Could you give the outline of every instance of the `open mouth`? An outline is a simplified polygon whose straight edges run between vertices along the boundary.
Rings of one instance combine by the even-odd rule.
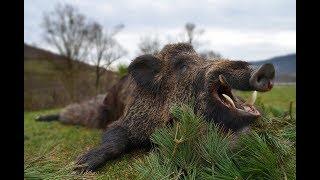
[[[214,90],[213,95],[217,97],[217,98],[221,103],[232,111],[236,111],[242,114],[243,115],[256,116],[260,116],[260,114],[258,110],[254,107],[254,103],[257,97],[257,91],[253,91],[252,95],[244,102],[235,99],[234,95],[232,93],[231,88],[223,75],[219,75],[219,84]]]

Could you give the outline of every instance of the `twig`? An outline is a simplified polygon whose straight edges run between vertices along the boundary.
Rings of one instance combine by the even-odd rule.
[[[292,111],[293,101],[290,101],[289,110],[289,114],[291,121],[293,119],[292,115]]]
[[[180,125],[178,122],[176,128],[175,136],[174,140],[175,144],[172,156],[174,156],[178,147],[179,143],[180,145],[184,140],[183,141],[183,136],[179,139],[177,139],[177,135],[179,130]]]

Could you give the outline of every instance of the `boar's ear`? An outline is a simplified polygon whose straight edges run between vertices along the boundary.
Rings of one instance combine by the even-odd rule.
[[[138,57],[129,65],[128,70],[129,73],[137,83],[137,84],[145,89],[155,92],[157,92],[161,86],[161,78],[159,73],[161,68],[161,61],[157,58],[151,55],[143,55]]]

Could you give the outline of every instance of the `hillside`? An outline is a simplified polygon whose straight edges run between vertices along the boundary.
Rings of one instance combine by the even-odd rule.
[[[35,47],[32,46],[27,44],[24,44],[24,60],[27,61],[39,60],[40,61],[48,61],[46,60],[52,61],[54,65],[63,67],[67,65],[67,63],[68,59],[65,57],[49,51]],[[84,63],[80,61],[74,61],[73,63],[77,66],[86,70],[94,70],[94,67],[86,63]],[[108,73],[113,73],[112,71],[108,71]]]
[[[275,65],[276,71],[276,82],[295,82],[296,80],[296,54],[290,54],[288,55],[280,56],[265,60],[252,62],[254,63],[252,64],[259,65],[266,63],[271,63]]]
[[[45,50],[35,47],[32,46],[27,44],[24,44],[24,60],[28,60],[43,59],[60,60],[62,60],[63,61],[67,59],[63,56],[53,53],[49,51]]]
[[[72,102],[70,86],[71,83],[68,79],[67,68],[67,58],[51,52],[25,44],[24,45],[24,109],[35,109],[59,107],[63,106]],[[88,64],[74,61],[75,72],[76,76],[74,83],[74,92],[76,97],[75,101],[79,101],[93,96],[97,93],[94,88],[95,80],[95,68]],[[105,71],[101,78],[101,86],[98,93],[103,93],[115,83],[119,78],[117,74],[111,71]]]

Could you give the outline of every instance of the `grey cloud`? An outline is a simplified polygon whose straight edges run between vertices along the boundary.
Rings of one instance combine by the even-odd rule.
[[[37,0],[27,0],[25,3],[25,23],[24,27],[25,41],[42,44],[41,32],[40,25],[43,13],[47,11],[51,11],[58,2],[63,3],[69,3],[78,7],[80,11],[89,17],[96,20],[108,28],[121,23],[125,24],[126,27],[122,34],[129,34],[133,36],[139,36],[149,28],[159,29],[160,35],[169,35],[174,36],[174,34],[162,34],[167,29],[182,29],[186,22],[192,22],[196,23],[198,27],[205,29],[212,28],[212,27],[221,29],[234,30],[241,32],[253,31],[267,34],[283,31],[295,31],[296,26],[295,13],[296,4],[294,0],[243,0],[239,1],[233,0],[174,0],[176,1],[168,0],[155,1],[147,0],[107,0],[109,1],[101,0],[53,0],[49,1]],[[295,51],[292,47],[284,48],[274,43],[266,45],[256,44],[250,44],[244,49],[240,47],[233,48],[230,46],[225,46],[216,44],[225,54],[231,57],[241,57],[249,59],[264,57],[270,57],[279,53]],[[136,44],[139,37],[129,38],[128,39],[136,42],[130,42],[131,45]],[[214,40],[207,36],[209,41],[214,42]],[[131,52],[129,58],[135,53]],[[129,52],[134,50],[128,49]]]

